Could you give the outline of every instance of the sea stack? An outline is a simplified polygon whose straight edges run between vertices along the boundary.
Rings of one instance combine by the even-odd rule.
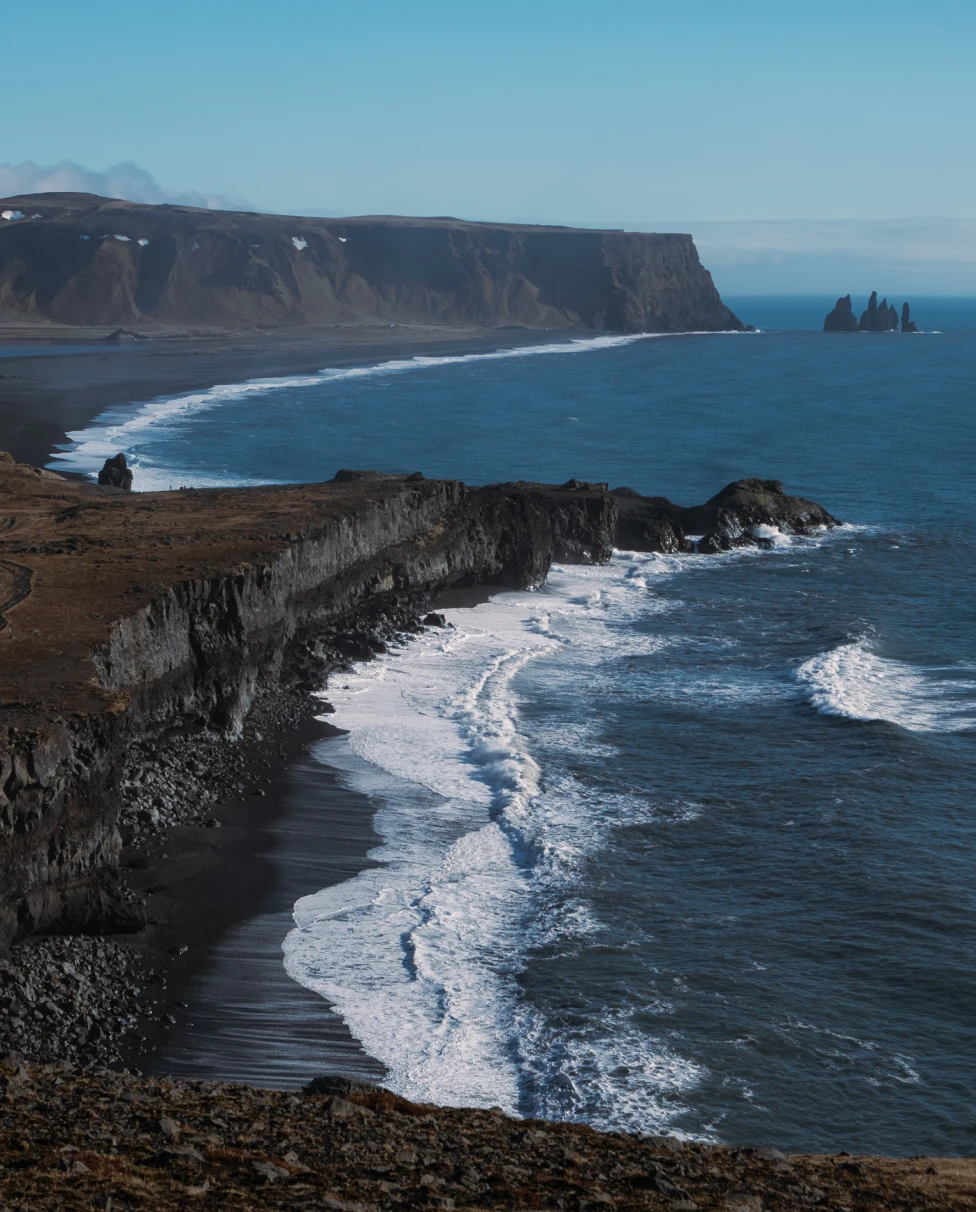
[[[878,332],[897,331],[899,326],[898,313],[896,308],[888,303],[886,298],[879,303],[876,290],[871,295],[866,310],[862,313],[859,321],[855,318],[850,294],[838,299],[835,307],[825,318],[823,332]],[[905,324],[908,314],[908,303],[903,306],[902,321],[902,331],[918,331],[909,319],[910,327],[906,328]]]
[[[909,304],[905,302],[902,309],[901,326],[902,333],[918,333],[917,325],[910,318],[910,309]]]
[[[880,332],[896,330],[898,326],[898,319],[896,310],[888,305],[886,298],[878,305],[877,292],[873,290],[867,308],[862,314],[859,323],[859,331]]]
[[[838,299],[835,307],[826,317],[824,322],[823,331],[828,332],[858,332],[858,323],[853,311],[851,296],[848,295]]]

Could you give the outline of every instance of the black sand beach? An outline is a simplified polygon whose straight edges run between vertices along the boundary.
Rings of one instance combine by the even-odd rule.
[[[216,809],[222,828],[174,827],[149,852],[149,866],[128,873],[131,887],[149,893],[151,924],[137,944],[166,979],[166,988],[158,993],[176,1024],[147,1027],[147,1041],[125,1058],[131,1066],[150,1072],[197,1078],[240,1080],[265,1087],[298,1088],[319,1072],[334,1072],[373,1081],[381,1079],[384,1069],[365,1054],[321,998],[292,981],[283,968],[281,944],[292,926],[292,907],[299,897],[352,877],[370,863],[366,854],[379,840],[371,828],[372,806],[366,798],[344,788],[326,763],[332,730],[312,719],[297,732],[260,743],[282,762],[262,791]]]
[[[17,461],[43,466],[68,431],[80,429],[108,408],[250,379],[307,374],[326,368],[360,365],[406,357],[483,352],[546,340],[572,340],[578,332],[429,326],[335,327],[217,335],[155,335],[145,341],[122,346],[106,344],[108,329],[0,325],[0,449],[9,451]],[[66,346],[76,346],[79,352],[63,352]],[[23,353],[28,345],[37,352]],[[4,356],[15,349],[18,356]]]

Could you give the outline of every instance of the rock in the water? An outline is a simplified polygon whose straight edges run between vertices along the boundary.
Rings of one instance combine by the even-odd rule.
[[[838,299],[835,308],[825,317],[823,332],[858,332],[858,323],[853,311],[851,296],[848,295]]]
[[[113,344],[124,344],[142,341],[144,338],[139,334],[131,330],[120,327],[104,338],[104,343]]]
[[[867,309],[862,313],[859,323],[859,330],[863,332],[880,332],[897,330],[898,324],[898,318],[896,308],[888,306],[886,298],[878,304],[877,291],[871,293]]]
[[[877,292],[873,290],[867,308],[862,314],[859,323],[859,331],[881,332],[885,330],[886,317],[883,319],[879,311],[878,305]]]
[[[917,325],[910,318],[910,309],[909,304],[905,302],[902,309],[901,326],[902,333],[918,333]]]
[[[730,483],[702,506],[684,508],[663,497],[645,497],[627,488],[612,490],[619,510],[614,542],[619,549],[668,553],[693,552],[708,554],[739,547],[770,545],[777,533],[805,535],[818,528],[837,526],[836,520],[818,504],[785,494],[780,480],[745,479]]]
[[[130,492],[132,485],[133,473],[128,467],[125,453],[119,452],[116,456],[106,459],[103,467],[98,474],[98,485],[120,488]]]

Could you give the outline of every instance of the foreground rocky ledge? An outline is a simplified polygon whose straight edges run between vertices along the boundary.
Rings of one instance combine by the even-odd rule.
[[[976,1209],[976,1163],[967,1160],[786,1156],[774,1149],[737,1149],[684,1143],[672,1138],[602,1134],[581,1125],[512,1120],[498,1111],[462,1110],[416,1105],[376,1088],[331,1078],[315,1084],[322,1092],[302,1096],[219,1083],[186,1083],[107,1073],[85,1075],[59,1065],[33,1071],[9,1056],[0,1071],[0,1201],[8,1208],[35,1209],[330,1209],[341,1212],[386,1208],[549,1208],[580,1212],[597,1209],[665,1209],[669,1212],[770,1212],[774,1210]]]

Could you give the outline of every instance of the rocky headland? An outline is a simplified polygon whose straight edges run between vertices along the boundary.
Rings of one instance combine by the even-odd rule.
[[[18,217],[0,223],[0,321],[112,327],[116,344],[163,329],[233,330],[297,326],[404,324],[655,332],[739,330],[743,325],[722,302],[707,270],[701,264],[691,236],[468,222],[450,218],[368,217],[329,219],[213,211],[173,205],[151,206],[81,194],[38,194],[4,200],[4,213]]]
[[[139,846],[179,822],[214,829],[213,802],[244,784],[249,746],[323,708],[310,694],[336,672],[445,621],[428,604],[446,591],[531,587],[543,581],[553,560],[588,563],[607,561],[614,545],[651,550],[715,552],[770,541],[766,528],[802,534],[835,521],[815,503],[787,496],[778,481],[738,480],[703,505],[686,510],[664,499],[577,480],[555,487],[520,483],[471,488],[457,482],[349,471],[321,484],[143,494],[73,481],[0,457],[0,725],[0,947],[0,1054],[10,1049],[0,1068],[0,1205],[15,1208],[326,1208],[340,1212],[399,1207],[621,1209],[945,1209],[976,1208],[971,1162],[786,1156],[772,1148],[740,1149],[684,1143],[673,1138],[603,1134],[579,1125],[513,1120],[496,1111],[417,1106],[375,1087],[329,1078],[300,1093],[147,1077],[119,1067],[151,1017],[171,1020],[164,983],[124,941],[146,921],[146,909],[120,878],[119,855],[138,868]]]
[[[823,332],[878,332],[897,331],[899,327],[899,316],[896,307],[888,304],[886,298],[878,302],[877,291],[871,293],[867,307],[858,320],[855,316],[850,295],[839,298],[834,308],[825,318]],[[918,331],[917,327],[910,317],[910,305],[905,301],[901,314],[901,332],[914,333]]]
[[[619,511],[615,530],[615,546],[626,550],[710,554],[747,546],[772,546],[779,535],[809,535],[818,529],[835,527],[838,521],[816,503],[784,494],[782,482],[752,478],[732,482],[702,505],[688,508],[677,505],[665,497],[645,496],[626,486],[612,490]]]

